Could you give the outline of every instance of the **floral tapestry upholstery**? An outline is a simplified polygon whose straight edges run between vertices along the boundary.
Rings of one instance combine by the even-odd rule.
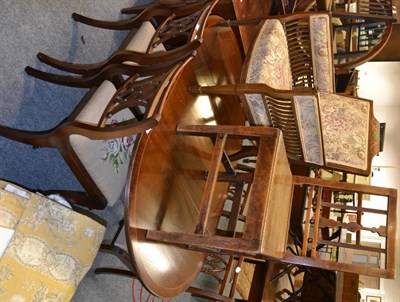
[[[327,14],[310,15],[310,28],[311,44],[313,64],[314,82],[316,87],[319,92],[330,93],[334,92],[334,64],[332,54],[331,22]]]
[[[92,140],[86,137],[79,135],[71,135],[70,142],[73,149],[102,193],[106,198],[109,205],[113,205],[117,201],[121,194],[125,185],[128,168],[133,149],[135,144],[136,136],[125,137],[108,140]],[[116,89],[110,81],[104,81],[98,88],[85,107],[75,119],[86,123],[97,124],[107,105],[114,95]],[[112,117],[107,123],[116,123],[133,118],[133,115],[129,109],[125,109]]]
[[[321,165],[324,163],[323,158],[322,144],[320,126],[319,120],[318,103],[317,97],[313,95],[308,96],[294,96],[293,101],[297,122],[298,120],[298,129],[305,162]]]
[[[16,194],[4,189],[4,182],[1,182],[0,189],[0,227],[4,227],[14,229],[14,234],[3,255],[0,259],[0,301],[9,302],[28,302],[51,301],[55,302],[70,301],[75,292],[78,285],[91,266],[103,239],[105,227],[87,217],[38,194],[28,193],[24,196]]]
[[[276,89],[292,90],[292,79],[290,67],[288,49],[286,37],[283,26],[279,20],[272,19],[265,21],[254,43],[254,48],[248,65],[248,69],[245,72],[245,83],[262,83]],[[245,97],[252,116],[256,124],[261,125],[269,125],[271,124],[263,102],[262,96],[258,94],[247,94]]]
[[[326,164],[337,164],[359,169],[364,170],[368,169],[369,122],[370,118],[370,107],[371,105],[370,101],[340,95],[332,94],[320,93],[320,109],[323,138]]]

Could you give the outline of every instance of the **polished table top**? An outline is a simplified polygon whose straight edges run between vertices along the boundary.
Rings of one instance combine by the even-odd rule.
[[[166,244],[145,242],[131,227],[177,231],[194,231],[195,221],[204,184],[204,172],[212,154],[204,150],[212,150],[212,144],[209,138],[193,137],[184,137],[174,134],[178,124],[204,124],[210,121],[225,124],[244,124],[244,114],[237,99],[233,98],[229,101],[217,99],[197,98],[186,91],[188,86],[196,83],[211,84],[217,81],[233,81],[239,77],[241,62],[239,48],[234,42],[234,36],[231,30],[220,28],[211,28],[206,30],[203,43],[196,57],[186,68],[165,103],[160,123],[148,133],[143,134],[138,145],[136,156],[133,161],[131,179],[127,194],[125,218],[128,246],[138,277],[147,289],[156,296],[173,297],[185,290],[197,276],[203,264],[205,253],[188,250]],[[227,184],[217,186],[216,193],[222,200],[225,196]],[[209,222],[210,229],[214,228],[218,218],[216,214]],[[203,108],[211,109],[211,116]],[[212,211],[219,212],[219,204]],[[232,151],[237,147],[232,146]]]

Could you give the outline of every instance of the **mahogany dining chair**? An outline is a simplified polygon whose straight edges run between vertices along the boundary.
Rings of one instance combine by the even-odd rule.
[[[171,88],[177,80],[184,67],[194,56],[189,56],[184,60],[169,67],[161,66],[127,66],[123,64],[116,64],[108,66],[107,71],[86,79],[73,79],[64,80],[63,84],[71,86],[91,88],[70,115],[58,125],[51,129],[44,131],[18,130],[0,124],[0,136],[13,140],[39,147],[57,148],[64,159],[84,188],[85,192],[70,191],[56,191],[71,203],[97,209],[101,209],[116,202],[120,196],[125,186],[129,163],[134,152],[137,139],[143,131],[147,131],[156,126],[161,117],[160,111]],[[110,80],[116,75],[134,73],[123,82]]]
[[[301,176],[292,176],[285,153],[285,149],[279,129],[263,127],[227,126],[190,126],[180,125],[177,129],[178,134],[210,137],[214,143],[210,162],[206,177],[197,218],[197,223],[192,233],[188,232],[183,233],[166,229],[149,229],[130,226],[129,232],[135,232],[138,236],[147,240],[179,245],[187,248],[232,255],[239,255],[307,266],[333,271],[348,272],[394,279],[395,273],[397,193],[395,189],[348,183]],[[246,206],[244,226],[239,232],[227,237],[207,228],[208,222],[211,218],[210,209],[214,203],[213,189],[217,182],[244,183],[251,183],[250,196]],[[296,186],[305,186],[307,192],[303,231],[301,255],[294,255],[287,251],[292,192]],[[227,163],[234,164],[227,159],[224,147],[227,141],[246,138],[255,141],[257,146],[256,162],[253,169],[232,175]],[[335,203],[332,197],[336,191],[354,193],[358,202],[354,205]],[[362,252],[374,253],[379,261],[379,267],[371,263],[359,264],[352,256]],[[337,250],[331,257],[324,256],[320,249],[320,245]],[[348,214],[349,221],[339,220],[336,214],[339,209]],[[378,208],[371,206],[368,200],[377,198]],[[367,241],[373,238],[380,246],[371,246]],[[237,213],[233,211],[232,215],[238,219]],[[340,232],[340,236],[332,235]]]
[[[39,60],[46,64],[61,70],[78,74],[87,77],[98,73],[109,64],[121,63],[129,65],[143,64],[144,65],[159,64],[173,60],[177,60],[181,56],[192,52],[200,46],[204,30],[209,16],[213,8],[219,0],[209,0],[192,3],[189,5],[174,7],[175,6],[154,5],[150,5],[145,8],[141,6],[133,11],[138,15],[123,20],[115,21],[103,21],[94,19],[75,13],[72,14],[73,19],[77,21],[91,26],[113,30],[121,30],[130,31],[118,50],[117,50],[108,58],[100,62],[91,64],[85,64],[65,62],[48,56],[42,53],[37,54]],[[32,76],[41,75],[33,72]]]

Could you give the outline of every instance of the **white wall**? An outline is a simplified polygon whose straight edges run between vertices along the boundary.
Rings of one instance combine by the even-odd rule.
[[[400,194],[400,62],[371,62],[365,64],[359,68],[359,88],[358,93],[360,97],[373,100],[375,116],[379,122],[386,122],[386,127],[384,149],[379,156],[374,158],[372,164],[375,167],[381,167],[380,170],[374,170],[371,184],[380,186],[397,188]],[[382,302],[400,302],[400,243],[398,239],[400,231],[400,224],[398,221],[397,228],[397,238],[396,263],[397,275],[396,280],[391,280],[381,279],[381,292],[364,290],[362,293],[364,300],[366,294],[376,295],[377,294],[382,294],[383,298]],[[400,218],[400,201],[398,201],[398,205],[397,217]]]

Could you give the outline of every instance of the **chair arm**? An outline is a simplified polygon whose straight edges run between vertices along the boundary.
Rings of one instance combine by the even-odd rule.
[[[156,8],[152,9],[148,9],[144,11],[135,17],[123,20],[113,21],[107,21],[99,20],[91,18],[75,13],[72,14],[72,17],[75,21],[92,26],[105,29],[120,30],[130,30],[134,28],[139,28],[144,21],[149,21],[153,18],[158,16],[163,17],[167,17],[173,14],[172,9],[162,8]]]
[[[290,99],[294,96],[307,96],[314,95],[318,92],[314,89],[310,88],[304,88],[293,90],[282,90],[271,88],[269,85],[252,83],[250,84],[236,84],[236,92],[241,95],[246,94],[258,94],[267,95],[273,98],[282,99]]]
[[[116,126],[114,125],[106,127],[100,127],[76,121],[67,122],[58,127],[56,131],[60,131],[63,135],[71,135],[75,134],[82,135],[90,139],[95,140],[105,140],[129,136],[136,134],[139,134],[156,126],[159,122],[161,118],[161,114],[156,114],[152,116],[142,120],[143,121],[137,121]]]
[[[157,52],[149,54],[126,50],[122,50],[118,51],[114,54],[106,61],[104,65],[118,63],[122,63],[126,61],[129,61],[137,63],[141,65],[150,65],[163,63],[167,62],[171,63],[175,63],[184,59],[191,55],[195,55],[194,51],[202,44],[202,39],[198,39],[200,40],[195,40],[184,46],[165,52]]]

